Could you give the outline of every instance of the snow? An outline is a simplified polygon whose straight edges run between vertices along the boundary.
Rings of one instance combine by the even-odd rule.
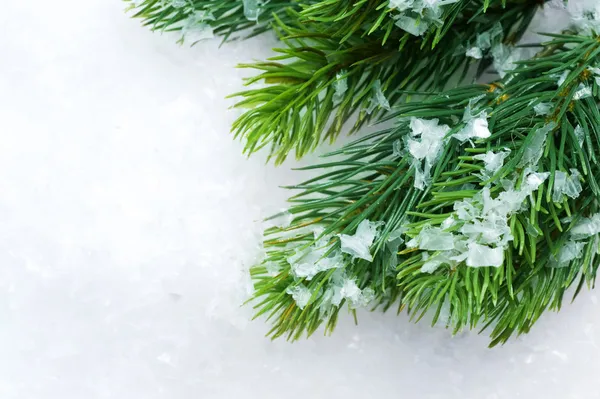
[[[359,326],[344,311],[332,338],[320,334],[293,344],[264,338],[269,328],[261,319],[250,323],[251,308],[239,306],[246,297],[246,269],[260,253],[257,221],[285,207],[286,192],[277,186],[299,182],[305,175],[290,171],[293,161],[280,168],[265,165],[263,155],[247,159],[227,131],[235,116],[224,96],[241,88],[242,71],[232,69],[236,63],[267,57],[272,40],[267,37],[221,47],[217,41],[201,42],[191,49],[174,44],[177,36],[151,34],[124,15],[122,2],[101,0],[45,2],[6,2],[0,17],[2,62],[0,66],[0,263],[0,398],[5,399],[214,399],[243,398],[256,399],[345,398],[501,399],[508,398],[592,398],[597,396],[596,371],[600,365],[600,315],[596,293],[585,290],[573,305],[566,301],[560,314],[545,314],[530,334],[499,348],[487,349],[487,336],[464,332],[453,338],[445,329],[409,323],[405,316],[358,311]]]

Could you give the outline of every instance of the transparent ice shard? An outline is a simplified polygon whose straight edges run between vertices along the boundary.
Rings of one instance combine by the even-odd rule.
[[[583,189],[580,180],[581,175],[577,169],[570,169],[571,175],[561,171],[556,171],[554,181],[552,198],[553,202],[562,202],[563,194],[573,199],[577,198]]]
[[[592,216],[588,218],[583,218],[570,230],[570,234],[572,238],[578,240],[587,238],[600,233],[600,213]]]
[[[296,304],[300,309],[304,309],[308,304],[312,295],[309,289],[303,285],[296,285],[298,286],[289,287],[285,290],[287,294],[291,295]]]
[[[242,0],[244,9],[244,16],[250,21],[258,21],[259,16],[262,12],[262,7],[269,1],[259,0]]]
[[[477,47],[472,47],[466,50],[466,56],[469,57],[476,59],[482,59],[483,57],[483,52],[481,48]]]
[[[582,83],[581,82],[573,96],[574,101],[575,100],[580,100],[588,98],[592,96],[592,92],[591,87],[587,86]]]
[[[370,104],[367,109],[367,113],[371,113],[377,108],[381,108],[387,110],[387,111],[391,110],[390,105],[382,89],[381,82],[379,79],[374,82],[372,89],[373,91],[373,96],[369,100]]]
[[[466,124],[464,128],[460,131],[452,136],[462,142],[472,139],[482,139],[489,138],[491,135],[488,125],[487,117],[487,113],[483,111],[476,117],[472,117],[465,115],[466,121],[465,119]]]
[[[565,267],[569,265],[571,261],[581,258],[583,254],[583,250],[586,244],[584,241],[580,242],[571,240],[563,244],[552,265],[556,267]]]
[[[413,18],[405,15],[400,15],[402,16],[397,17],[395,23],[398,27],[414,36],[422,36],[428,29],[430,25],[426,20]]]
[[[511,150],[507,149],[496,153],[489,151],[484,154],[480,154],[473,156],[474,159],[483,161],[485,166],[484,168],[485,174],[488,178],[494,175],[497,171],[501,169],[504,163],[504,160],[510,155],[510,151]]]
[[[295,250],[294,254],[288,257],[287,260],[291,267],[292,272],[296,277],[303,278],[310,280],[317,274],[324,271],[340,267],[343,265],[343,258],[341,252],[336,250],[331,251],[330,237],[327,236],[319,239],[314,245],[307,248],[301,249],[299,248]],[[314,233],[316,238],[321,234],[318,230]]]
[[[419,249],[432,251],[451,250],[455,248],[455,238],[452,233],[443,231],[441,228],[433,227],[427,227],[422,229],[418,236],[407,245],[418,246]]]
[[[278,274],[281,270],[280,266],[277,262],[271,261],[265,263],[265,267],[267,271],[267,272],[270,276],[274,276]]]
[[[534,106],[534,111],[537,116],[542,116],[549,115],[552,109],[552,105],[551,103],[541,102],[543,103],[539,103]]]
[[[411,134],[412,138],[407,139],[407,147],[409,152],[414,158],[412,164],[415,170],[415,179],[414,186],[422,191],[428,184],[431,169],[439,157],[443,149],[446,134],[450,131],[450,127],[446,125],[440,125],[438,119],[428,120],[417,118],[411,118],[410,124]]]
[[[466,261],[466,265],[470,267],[485,267],[489,266],[498,267],[502,265],[504,258],[504,252],[503,248],[492,248],[488,246],[478,244],[473,242],[468,244],[468,253]]]
[[[341,242],[341,251],[350,255],[356,258],[360,258],[369,261],[373,260],[372,256],[370,252],[370,248],[374,240],[378,233],[377,232],[378,227],[382,225],[382,222],[372,222],[365,219],[358,225],[355,235],[349,235],[341,234],[339,235]]]
[[[580,125],[577,125],[577,126],[574,131],[575,137],[577,138],[580,148],[583,148],[583,145],[585,137],[585,133],[583,129]]]
[[[346,71],[340,71],[336,76],[336,80],[334,84],[335,91],[334,98],[335,101],[340,101],[343,99],[344,95],[347,91],[348,87],[346,75]]]
[[[172,7],[177,8],[182,8],[189,4],[187,0],[170,0],[169,2]]]
[[[519,163],[519,167],[528,166],[536,167],[543,153],[544,147],[548,133],[550,133],[556,126],[556,122],[551,122],[546,125],[538,129],[532,133],[532,139],[525,148],[521,159]]]
[[[570,70],[564,70],[561,75],[558,76],[557,84],[558,86],[562,86],[565,82],[571,72]]]

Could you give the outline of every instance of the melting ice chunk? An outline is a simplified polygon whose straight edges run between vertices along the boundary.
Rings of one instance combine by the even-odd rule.
[[[532,139],[525,148],[521,159],[518,166],[531,166],[536,167],[539,161],[542,156],[547,136],[556,126],[556,122],[551,122],[546,125],[536,130],[532,134]]]
[[[307,306],[309,302],[312,295],[309,289],[303,285],[299,285],[295,286],[286,288],[286,293],[292,296],[293,300],[295,301],[297,306],[301,309]]]
[[[582,83],[581,82],[573,96],[574,101],[575,100],[580,100],[591,97],[592,96],[592,92],[591,87],[587,86]]]
[[[552,104],[550,103],[543,102],[535,105],[533,109],[534,109],[535,114],[538,116],[542,116],[549,115],[552,109]]]
[[[581,258],[586,242],[579,242],[570,240],[565,243],[561,248],[559,252],[556,257],[556,263],[552,266],[559,267],[564,267],[568,266],[571,261],[577,259]]]
[[[589,218],[583,218],[572,228],[570,232],[572,238],[577,239],[584,239],[600,233],[600,213],[594,215]]]
[[[472,157],[477,160],[481,160],[484,162],[486,174],[487,177],[491,177],[503,166],[505,158],[510,154],[510,149],[505,149],[507,150],[496,153],[489,151],[484,154],[479,154]]]
[[[553,202],[562,202],[563,196],[564,194],[571,198],[574,199],[578,197],[582,190],[582,186],[580,180],[580,175],[577,169],[571,169],[571,174],[570,175],[564,172],[560,171],[555,172],[554,182],[552,198]]]
[[[320,272],[340,267],[343,263],[343,258],[339,250],[331,251],[330,236],[320,237],[322,230],[314,230],[315,238],[319,240],[313,245],[307,248],[301,249],[296,249],[294,254],[288,257],[287,260],[291,267],[292,271],[296,277],[305,278],[310,281],[314,276]]]
[[[382,225],[382,222],[371,222],[365,219],[358,226],[355,234],[353,235],[340,234],[339,236],[341,241],[341,251],[354,257],[364,259],[371,262],[373,259],[370,252],[370,248],[377,234],[378,227]]]
[[[400,15],[402,16],[397,17],[395,23],[398,27],[414,36],[421,36],[429,29],[430,23],[422,19],[417,19],[404,15]]]
[[[347,79],[345,76],[346,72],[342,71],[337,74],[336,75],[336,80],[334,84],[335,93],[333,98],[337,101],[341,101],[348,88]]]
[[[466,262],[467,266],[472,267],[484,267],[489,266],[498,267],[502,265],[504,258],[504,249],[500,247],[496,248],[492,248],[488,246],[478,244],[473,242],[468,244],[468,252]]]
[[[257,0],[242,0],[244,9],[244,16],[250,21],[258,21],[259,16],[262,12],[262,6],[269,1]]]
[[[455,246],[455,237],[452,233],[443,231],[442,228],[432,227],[422,229],[417,237],[406,245],[411,246],[418,246],[419,249],[434,251],[452,250]]]

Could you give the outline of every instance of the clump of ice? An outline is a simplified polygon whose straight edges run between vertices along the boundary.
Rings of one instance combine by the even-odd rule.
[[[486,111],[481,111],[475,115],[474,115],[470,104],[465,111],[463,116],[463,120],[466,124],[460,131],[452,136],[453,137],[462,142],[473,139],[482,139],[489,138],[491,135],[488,125],[488,116]]]
[[[339,250],[331,250],[330,237],[326,236],[318,239],[315,244],[307,248],[299,248],[295,250],[294,254],[288,257],[287,260],[291,267],[292,272],[296,277],[303,278],[310,280],[317,274],[324,271],[340,267],[343,265],[343,258]],[[315,231],[315,238],[318,238],[321,232]]]
[[[556,257],[551,260],[551,266],[556,267],[564,267],[568,266],[571,261],[581,258],[583,254],[583,249],[587,243],[584,241],[578,241],[570,240],[563,244]]]
[[[414,187],[422,191],[429,183],[431,169],[440,156],[444,146],[445,137],[451,129],[446,125],[440,125],[438,119],[429,120],[412,117],[410,122],[411,136],[407,141],[408,152],[413,156],[413,165],[415,172],[415,176]]]
[[[189,4],[187,0],[169,0],[168,3],[171,6],[175,8],[183,8]]]
[[[552,103],[543,102],[535,105],[533,109],[537,117],[538,116],[543,116],[548,115],[551,113],[552,107]]]
[[[347,91],[348,87],[346,75],[347,71],[340,71],[340,72],[336,74],[336,80],[334,84],[334,91],[335,89],[334,100],[336,101],[340,101],[343,99],[344,95]]]
[[[555,171],[553,190],[552,198],[553,202],[562,202],[564,194],[565,195],[573,199],[578,197],[582,190],[582,186],[580,181],[581,175],[577,169],[570,169],[571,175],[562,171]]]
[[[510,153],[510,149],[505,149],[505,150],[495,153],[493,151],[489,151],[484,154],[479,154],[474,156],[473,159],[484,161],[484,170],[482,176],[485,179],[492,177],[497,171],[501,169],[504,163],[504,160],[508,157]]]
[[[574,101],[575,100],[580,100],[588,98],[592,96],[592,92],[591,87],[586,85],[582,83],[580,83],[573,96]]]
[[[583,239],[587,238],[600,233],[600,212],[588,218],[583,218],[570,230],[570,234],[572,238],[576,240]]]
[[[373,260],[370,250],[374,240],[378,234],[377,229],[384,223],[380,222],[372,222],[366,219],[365,218],[358,226],[354,235],[339,234],[339,236],[341,243],[341,250],[342,252],[350,255],[355,258],[360,258],[369,261]]]
[[[215,17],[210,12],[204,11],[196,11],[187,18],[184,23],[181,30],[183,40],[191,45],[203,40],[206,40],[214,38],[214,34],[212,26],[207,21],[214,21]]]
[[[525,148],[521,159],[519,163],[519,167],[528,166],[533,166],[537,165],[541,157],[542,157],[548,133],[550,133],[556,126],[556,122],[551,122],[546,125],[537,129],[532,133],[532,139]]]
[[[396,21],[396,25],[405,31],[415,36],[421,36],[427,31],[432,24],[440,25],[444,22],[441,20],[442,12],[442,6],[455,3],[459,0],[391,0],[388,4],[389,8],[401,14],[392,14]]]
[[[456,239],[454,234],[445,231],[441,228],[433,227],[425,227],[420,231],[419,235],[407,243],[407,247],[412,248],[417,247],[420,249],[432,251],[449,250],[453,250],[455,247],[455,243]]]
[[[308,288],[301,284],[300,285],[292,286],[287,288],[286,291],[287,294],[291,295],[296,304],[300,309],[304,309],[308,304],[312,296],[312,294]]]
[[[353,309],[366,306],[374,299],[375,295],[374,290],[368,287],[361,290],[357,284],[355,279],[348,278],[346,274],[340,270],[335,273],[332,277],[329,285],[323,294],[320,307],[323,314],[328,315],[334,307],[339,307],[343,300],[347,300],[349,305]]]
[[[262,7],[269,1],[259,0],[242,0],[243,4],[244,16],[250,21],[256,22],[262,12]]]
[[[561,75],[557,75],[558,79],[557,82],[557,84],[559,87],[563,85],[571,72],[570,70],[564,70]]]
[[[580,148],[583,148],[583,145],[585,137],[585,133],[583,128],[579,125],[578,124],[574,130],[575,137],[577,138]]]
[[[471,267],[501,266],[504,260],[504,252],[513,238],[509,224],[509,216],[521,210],[526,199],[549,177],[549,173],[527,172],[519,189],[508,188],[501,192],[496,198],[492,198],[490,187],[486,186],[481,192],[474,197],[459,201],[454,204],[454,214],[451,221],[442,223],[442,227],[425,227],[414,239],[407,243],[407,247],[417,247],[424,251],[434,251],[434,254],[425,253],[424,258],[425,262],[420,271],[431,273],[444,264],[454,267],[462,262]],[[443,231],[457,223],[463,224],[457,232]]]
[[[381,85],[381,81],[379,79],[374,82],[372,89],[373,91],[373,96],[369,100],[369,106],[367,109],[367,113],[372,113],[376,108],[380,108],[384,109],[388,111],[392,109],[391,108],[389,102],[385,96],[382,89]]]
[[[483,51],[490,49],[494,45],[498,43],[502,40],[504,34],[501,23],[497,23],[492,29],[483,33],[477,35],[475,42],[475,45],[467,49],[466,54],[467,56],[472,58],[479,59],[483,58]]]
[[[513,70],[516,66],[515,62],[520,61],[524,56],[523,51],[520,49],[508,46],[502,43],[500,43],[494,46],[493,46],[491,51],[493,59],[493,64],[496,71],[501,78],[504,78],[509,71]]]

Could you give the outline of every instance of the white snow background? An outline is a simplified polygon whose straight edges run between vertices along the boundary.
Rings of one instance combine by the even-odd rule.
[[[210,399],[427,398],[486,399],[517,398],[598,398],[600,311],[595,293],[584,292],[573,305],[565,303],[562,313],[545,315],[530,334],[499,348],[487,349],[488,337],[467,332],[452,338],[447,330],[409,323],[405,316],[361,312],[358,327],[346,316],[332,337],[318,336],[292,344],[264,338],[269,326],[261,321],[250,322],[251,308],[240,306],[248,290],[247,267],[260,256],[260,218],[284,207],[287,193],[277,186],[302,181],[302,173],[290,171],[294,161],[278,168],[264,164],[264,155],[247,158],[228,132],[235,115],[224,96],[241,89],[241,76],[249,72],[234,69],[236,63],[267,57],[274,42],[270,35],[218,48],[218,39],[192,48],[177,46],[174,36],[153,34],[123,13],[124,3],[112,0],[4,1],[0,24],[0,399],[41,399]],[[564,14],[552,13],[556,17],[545,25],[538,19],[535,30],[565,22]]]

